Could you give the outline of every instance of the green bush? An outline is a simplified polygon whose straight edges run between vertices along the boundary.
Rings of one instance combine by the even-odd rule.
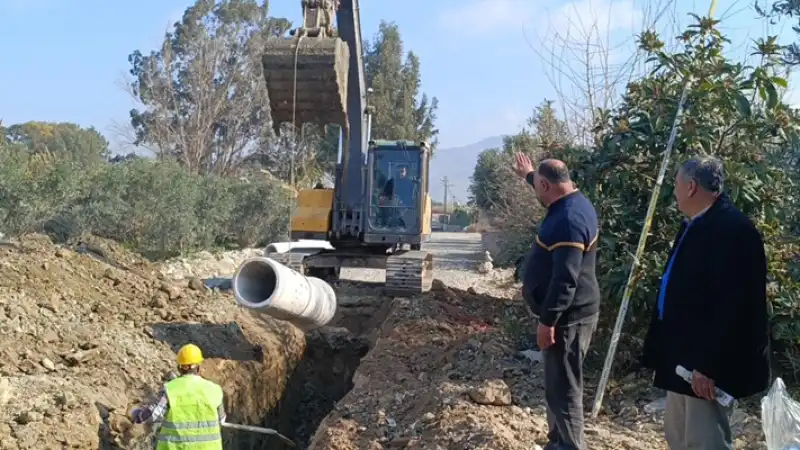
[[[594,203],[600,218],[598,274],[604,299],[603,310],[605,323],[612,323],[618,311],[643,222],[687,75],[696,80],[676,136],[672,165],[665,178],[646,248],[635,277],[637,281],[623,332],[627,335],[624,342],[635,342],[649,322],[665,260],[681,220],[671,193],[676,164],[695,154],[715,154],[724,161],[727,173],[726,187],[733,201],[753,219],[763,234],[769,261],[772,331],[776,356],[786,378],[797,377],[800,364],[800,324],[796,317],[800,308],[797,260],[798,248],[797,231],[800,217],[797,207],[799,173],[796,166],[800,124],[797,112],[780,101],[779,88],[786,87],[787,82],[779,74],[786,72],[773,39],[756,41],[756,52],[762,56],[760,65],[751,68],[728,60],[723,56],[724,39],[711,19],[699,18],[680,38],[684,49],[674,53],[664,52],[664,45],[654,33],[644,32],[638,43],[657,67],[646,77],[630,82],[617,109],[597,112],[600,119],[594,128],[596,143],[590,150],[565,148],[547,151],[547,155],[565,160],[573,170],[574,181]],[[509,194],[523,185],[518,179],[491,175],[512,161],[508,149],[486,158],[485,167],[476,168],[473,189],[478,181],[491,196],[478,198],[490,212],[508,252],[499,262],[508,264],[528,250],[542,213],[520,214],[522,202]],[[524,145],[512,149],[530,151]],[[525,195],[534,197],[529,187]]]
[[[450,221],[450,225],[456,225],[463,228],[473,223],[473,211],[469,208],[459,206],[454,209]]]
[[[138,158],[114,164],[106,163],[87,164],[69,156],[46,153],[32,154],[22,145],[0,144],[0,231],[11,236],[36,231],[45,232],[58,241],[65,241],[87,232],[117,241],[152,259],[163,259],[204,249],[245,247],[264,244],[286,233],[291,197],[290,192],[274,181],[261,179],[248,180],[191,174],[172,161],[156,161]]]

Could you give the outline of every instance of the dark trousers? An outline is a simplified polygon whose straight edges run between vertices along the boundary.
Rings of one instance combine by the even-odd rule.
[[[583,363],[598,321],[598,316],[596,315],[571,324],[556,327],[555,344],[543,351],[545,386],[549,432],[548,437],[549,441],[544,450],[586,450],[584,429],[583,388]]]

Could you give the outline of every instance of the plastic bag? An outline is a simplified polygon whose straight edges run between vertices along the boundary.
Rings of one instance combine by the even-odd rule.
[[[761,400],[761,408],[762,424],[768,450],[800,450],[800,403],[792,399],[787,391],[784,383],[781,378],[776,378],[767,395]]]

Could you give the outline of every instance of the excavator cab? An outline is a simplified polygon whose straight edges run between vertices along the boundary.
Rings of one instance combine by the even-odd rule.
[[[430,151],[426,143],[416,143],[412,141],[397,141],[379,140],[370,142],[368,151],[367,190],[369,194],[364,241],[371,244],[386,244],[397,245],[408,244],[413,248],[419,248],[421,243],[430,235],[430,204],[428,171],[429,167]]]

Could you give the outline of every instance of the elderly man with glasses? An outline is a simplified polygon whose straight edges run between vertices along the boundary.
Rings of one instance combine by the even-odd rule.
[[[683,163],[676,174],[674,193],[678,208],[685,217],[676,237],[664,270],[652,320],[644,345],[643,365],[655,370],[654,386],[668,391],[664,424],[666,441],[670,450],[733,450],[730,417],[733,405],[718,402],[715,390],[719,389],[738,399],[754,395],[769,387],[769,339],[766,288],[767,264],[762,236],[749,218],[738,209],[723,192],[724,172],[722,163],[713,157],[697,157]],[[676,373],[676,366],[681,366],[693,374],[690,383]]]

